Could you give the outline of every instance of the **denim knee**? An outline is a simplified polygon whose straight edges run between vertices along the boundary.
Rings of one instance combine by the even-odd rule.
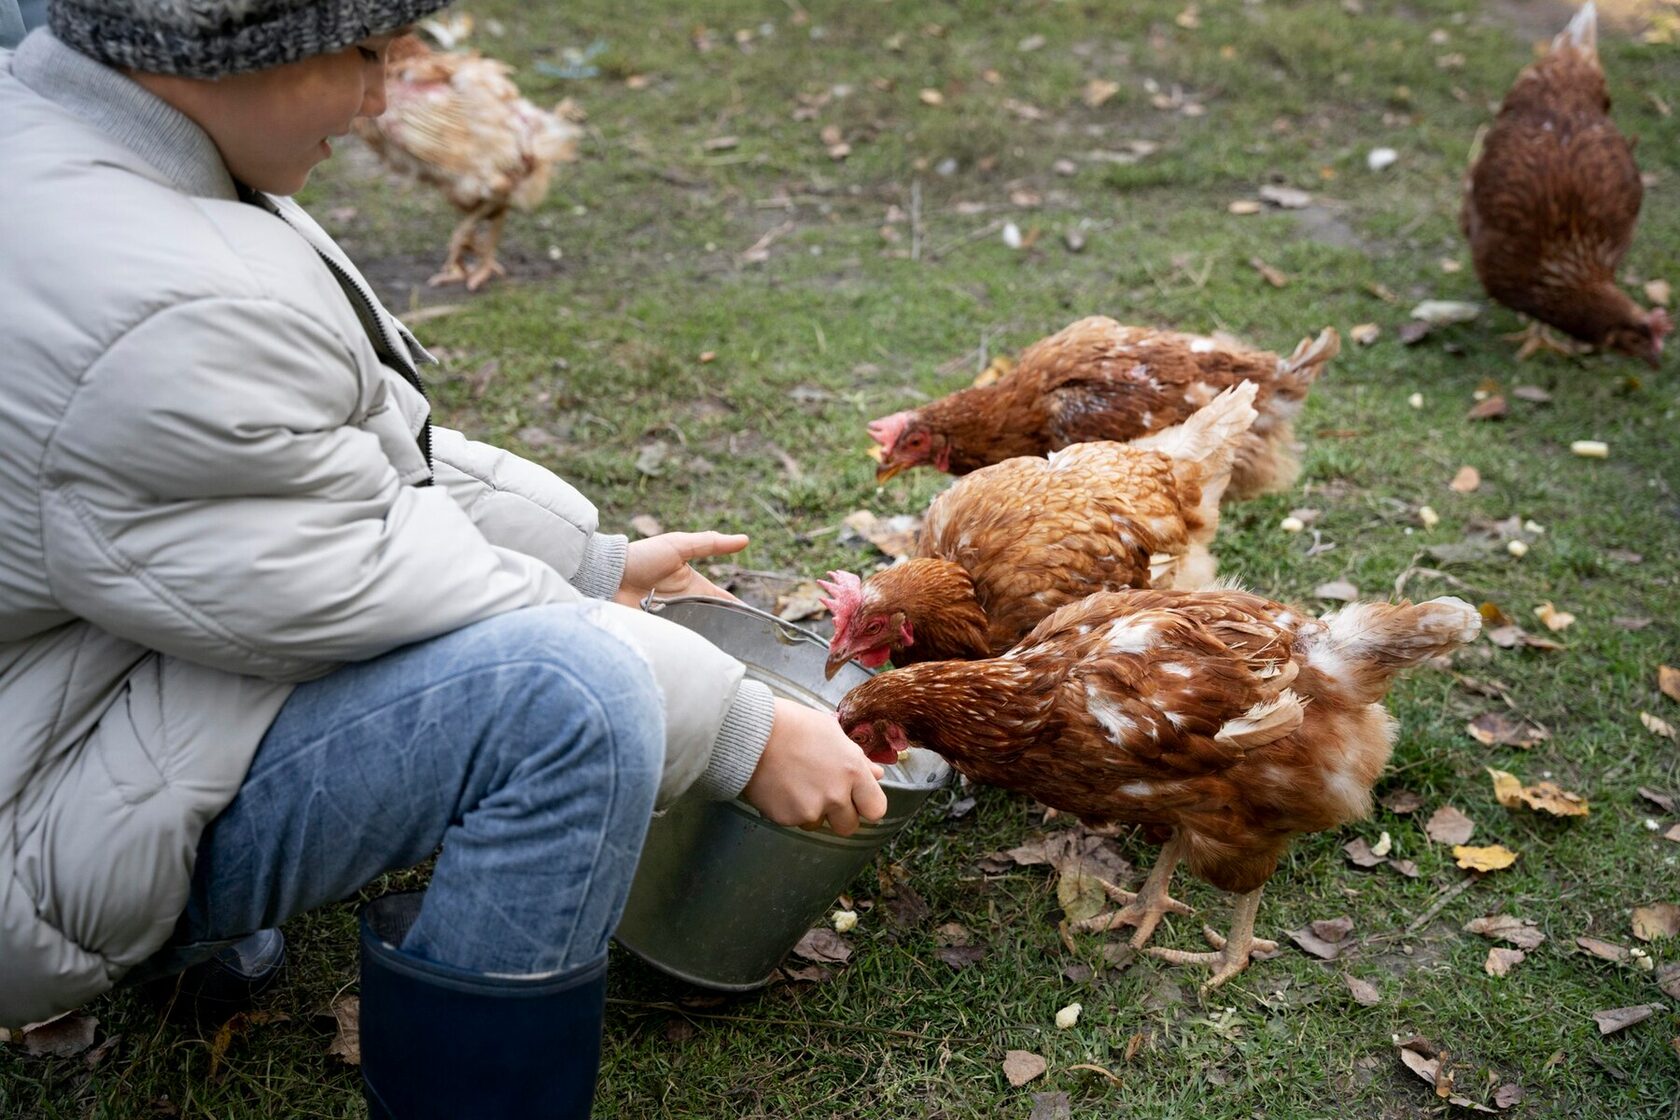
[[[663,702],[650,666],[628,640],[613,632],[605,604],[590,602],[524,609],[479,624],[489,628],[504,672],[498,672],[506,702],[514,709],[526,709],[531,718],[519,721],[525,734],[511,735],[501,747],[517,755],[509,761],[522,770],[541,765],[526,752],[556,748],[550,729],[573,724],[611,758],[602,758],[627,809],[646,804],[650,809],[662,776],[665,738]]]

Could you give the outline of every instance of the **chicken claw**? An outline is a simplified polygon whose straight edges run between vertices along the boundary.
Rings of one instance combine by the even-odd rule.
[[[1234,912],[1230,937],[1226,938],[1210,927],[1204,927],[1204,935],[1216,952],[1192,952],[1154,947],[1145,950],[1151,955],[1171,964],[1201,964],[1214,966],[1214,973],[1200,988],[1203,993],[1211,991],[1247,968],[1253,951],[1274,952],[1279,947],[1275,941],[1254,938],[1253,927],[1261,894],[1260,888],[1239,897]]]
[[[1112,898],[1124,904],[1121,909],[1075,922],[1075,928],[1085,932],[1105,932],[1122,925],[1133,925],[1137,927],[1130,944],[1135,948],[1143,948],[1166,913],[1193,914],[1194,909],[1167,895],[1167,887],[1177,864],[1183,856],[1185,846],[1177,833],[1163,848],[1140,891],[1129,892],[1099,878],[1098,882]]]
[[[1583,348],[1562,338],[1539,321],[1531,321],[1523,331],[1501,336],[1505,341],[1517,341],[1522,343],[1516,355],[1518,361],[1526,360],[1537,352],[1546,351],[1574,358],[1583,352]]]
[[[468,278],[468,272],[459,260],[451,260],[446,262],[442,269],[429,278],[427,282],[428,286],[433,288],[462,282]]]

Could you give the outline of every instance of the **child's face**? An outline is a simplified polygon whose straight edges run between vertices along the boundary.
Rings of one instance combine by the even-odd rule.
[[[233,177],[249,187],[276,195],[292,195],[302,188],[313,168],[331,155],[330,138],[347,135],[354,117],[379,115],[384,109],[385,52],[401,30],[362,41],[335,53],[315,56],[277,67],[213,80],[153,78],[145,83],[189,115],[212,137]]]

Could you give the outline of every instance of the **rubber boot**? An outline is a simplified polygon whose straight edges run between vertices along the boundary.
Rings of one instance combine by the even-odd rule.
[[[365,1098],[373,1120],[585,1120],[590,1114],[599,1062],[607,959],[563,973],[538,977],[511,977],[468,972],[406,954],[397,949],[419,912],[421,895],[410,893],[385,896],[363,908],[361,924],[361,1051]]]

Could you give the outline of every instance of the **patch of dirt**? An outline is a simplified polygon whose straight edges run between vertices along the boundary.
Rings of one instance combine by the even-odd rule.
[[[1314,205],[1286,212],[1294,219],[1300,231],[1306,238],[1332,247],[1369,252],[1371,248],[1370,244],[1334,210],[1321,206]]]

